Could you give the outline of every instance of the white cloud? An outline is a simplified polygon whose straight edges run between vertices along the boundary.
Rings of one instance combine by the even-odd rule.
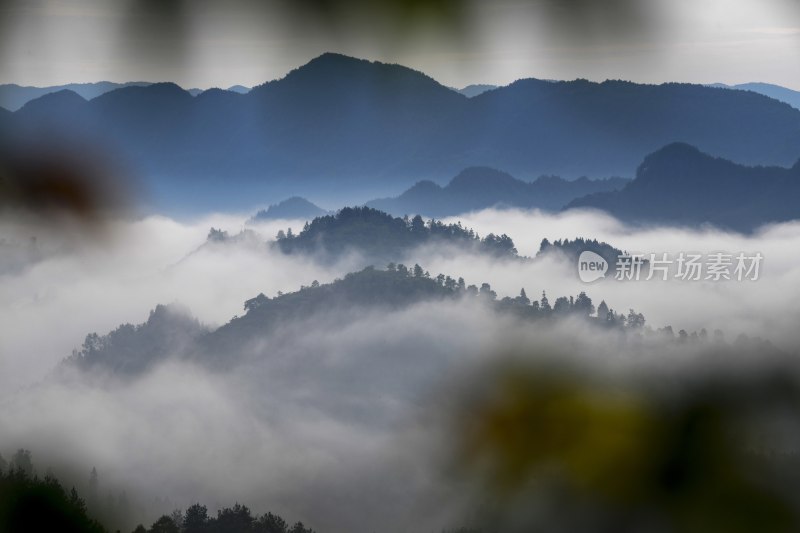
[[[96,465],[106,488],[124,488],[152,514],[199,500],[213,507],[241,501],[259,512],[271,510],[329,532],[362,530],[441,530],[459,510],[441,482],[441,452],[436,417],[442,396],[508,347],[525,346],[535,353],[565,352],[585,364],[630,368],[646,364],[648,348],[627,351],[613,332],[599,335],[576,323],[541,327],[498,316],[476,302],[426,303],[395,311],[330,311],[330,315],[295,321],[263,339],[223,372],[211,372],[185,362],[170,361],[131,381],[88,382],[41,379],[91,331],[104,334],[122,322],[141,323],[156,304],[180,300],[205,323],[220,324],[241,311],[242,301],[257,294],[293,290],[316,279],[324,283],[358,267],[357,256],[331,266],[271,252],[257,240],[234,245],[199,248],[211,225],[235,233],[242,228],[244,217],[217,215],[184,224],[158,216],[118,225],[110,242],[49,249],[45,257],[27,268],[0,276],[0,391],[0,452],[20,445],[32,449],[42,468],[67,462],[80,476]],[[740,332],[762,335],[795,352],[799,345],[796,330],[800,307],[792,289],[800,280],[800,223],[767,227],[749,237],[710,229],[634,228],[597,213],[581,211],[553,215],[536,212],[486,210],[459,218],[481,233],[509,233],[523,254],[533,255],[542,238],[594,237],[633,251],[729,250],[760,251],[765,257],[762,278],[756,283],[641,282],[581,284],[572,265],[553,257],[537,262],[502,261],[439,247],[410,255],[406,263],[418,262],[431,272],[465,277],[468,284],[489,281],[500,296],[516,295],[522,286],[533,299],[545,288],[551,298],[587,291],[597,304],[602,298],[620,311],[632,306],[646,315],[650,324],[693,330],[723,328],[731,339]],[[677,370],[689,365],[695,352],[657,346],[663,368]],[[276,221],[257,227],[265,238],[290,225],[300,229],[302,222]],[[16,225],[6,222],[0,236],[14,237]],[[153,505],[154,496],[171,496],[170,504]]]

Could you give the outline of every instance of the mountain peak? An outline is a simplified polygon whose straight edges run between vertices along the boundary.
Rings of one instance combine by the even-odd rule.
[[[291,71],[284,79],[291,80],[322,77],[326,78],[348,76],[354,72],[364,72],[368,70],[370,66],[378,67],[383,64],[332,52],[327,52],[314,58],[305,64]]]
[[[417,182],[411,187],[402,194],[406,196],[415,193],[425,193],[436,192],[441,191],[442,188],[437,184],[430,180],[422,180]]]
[[[331,64],[339,66],[345,64],[371,63],[370,61],[335,52],[325,52],[309,61],[305,66],[324,64]]]
[[[349,86],[356,84],[368,84],[373,90],[403,92],[422,87],[431,88],[435,87],[448,94],[453,92],[423,73],[401,65],[361,59],[333,52],[327,52],[313,59],[304,65],[292,71],[282,80],[291,83],[309,84],[316,87],[333,83]]]
[[[695,155],[704,154],[697,147],[685,142],[674,142],[664,146],[660,149],[655,151],[652,155],[666,154],[669,155],[691,154]]]
[[[254,222],[273,219],[293,219],[298,218],[310,219],[316,217],[325,215],[326,211],[304,198],[297,196],[293,196],[276,204],[270,205],[268,209],[259,211],[250,221]]]
[[[688,164],[695,164],[699,161],[704,160],[711,160],[715,159],[694,146],[683,142],[673,142],[656,151],[645,157],[643,162],[637,171],[637,175],[647,173],[647,171],[655,167],[666,165],[670,167],[682,166]]]
[[[625,187],[615,192],[586,196],[570,203],[567,207],[588,207],[604,209],[617,218],[639,222],[692,224],[707,223],[739,231],[750,231],[765,223],[786,221],[797,218],[798,182],[787,168],[771,166],[744,166],[725,159],[711,156],[686,143],[673,143],[646,157],[639,169],[636,178]]]
[[[466,168],[452,179],[446,188],[452,190],[460,190],[496,186],[502,183],[518,183],[519,181],[508,173],[489,167],[474,166]]]
[[[190,93],[174,83],[170,82],[161,82],[143,86],[132,85],[110,91],[93,99],[93,101],[102,104],[107,102],[126,101],[130,98],[135,99],[141,98],[149,102],[162,101],[170,101],[184,100],[191,101],[192,97]]]
[[[52,93],[48,93],[25,104],[22,109],[29,109],[42,106],[55,106],[59,107],[66,106],[77,106],[86,104],[86,100],[72,90],[63,89]]]

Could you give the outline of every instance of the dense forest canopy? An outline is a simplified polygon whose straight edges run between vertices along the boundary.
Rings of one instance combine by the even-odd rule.
[[[49,471],[42,479],[36,474],[30,450],[18,449],[7,462],[0,454],[0,529],[3,533],[34,532],[85,533],[108,533],[110,524],[119,525],[126,520],[127,511],[119,508],[112,497],[104,501],[98,497],[98,472],[94,467],[88,475],[88,498],[82,497],[74,486],[68,489]],[[185,512],[178,509],[157,519],[149,528],[139,524],[132,533],[316,533],[301,522],[291,525],[277,514],[267,512],[262,515],[253,514],[247,506],[237,503],[232,506],[219,509],[214,517],[205,505],[195,503],[187,508]],[[105,525],[94,517],[103,515]]]
[[[66,365],[134,376],[170,356],[191,357],[213,367],[222,367],[250,341],[261,338],[287,325],[300,320],[313,321],[320,318],[349,321],[347,310],[400,309],[423,302],[438,301],[454,301],[465,298],[484,303],[499,313],[511,313],[523,320],[558,320],[570,317],[584,319],[595,326],[624,328],[633,331],[641,331],[645,325],[644,315],[631,309],[627,312],[616,312],[603,301],[596,304],[584,291],[574,296],[559,296],[552,299],[543,291],[540,297],[530,298],[523,287],[517,296],[499,297],[489,283],[467,284],[464,279],[442,274],[432,275],[417,264],[410,267],[403,264],[390,263],[384,270],[369,267],[324,285],[315,281],[297,291],[270,297],[262,293],[244,302],[244,314],[213,330],[206,329],[181,306],[159,306],[152,312],[147,322],[137,326],[126,323],[103,337],[93,333],[87,336],[83,346],[64,361]],[[695,333],[692,338],[705,338],[705,332]],[[673,333],[669,326],[658,332]],[[689,334],[682,332],[679,338],[684,339]]]
[[[489,234],[482,238],[471,229],[465,228],[460,224],[448,224],[432,219],[426,221],[420,216],[399,218],[369,207],[345,207],[335,214],[316,218],[305,226],[297,235],[290,229],[286,232],[281,231],[277,237],[277,245],[285,253],[319,253],[329,257],[334,257],[356,250],[375,260],[380,264],[401,259],[403,255],[415,247],[426,244],[451,244],[499,257],[517,257],[517,251],[511,238],[504,234],[500,235]]]

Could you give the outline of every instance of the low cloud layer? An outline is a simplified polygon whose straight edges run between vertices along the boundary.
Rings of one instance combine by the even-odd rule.
[[[763,227],[751,235],[724,232],[713,228],[632,227],[602,213],[591,211],[571,211],[554,215],[535,212],[486,210],[459,218],[464,225],[474,228],[482,235],[492,232],[510,234],[522,255],[534,256],[542,240],[572,239],[576,237],[595,238],[630,253],[667,254],[674,259],[680,252],[708,254],[719,252],[752,254],[759,252],[764,256],[758,281],[708,281],[658,280],[618,283],[598,282],[591,284],[581,283],[577,276],[577,265],[560,263],[554,260],[522,265],[497,265],[489,261],[476,260],[465,262],[455,258],[451,261],[434,261],[425,266],[433,272],[461,268],[462,275],[470,279],[488,279],[499,293],[512,295],[523,286],[531,297],[545,290],[553,294],[576,294],[584,289],[597,303],[602,299],[621,312],[630,307],[644,313],[652,327],[672,325],[675,330],[720,329],[734,337],[740,333],[763,336],[787,348],[798,347],[800,339],[793,326],[800,318],[800,302],[792,290],[800,281],[800,224],[794,222]]]
[[[612,332],[601,333],[569,321],[557,328],[536,326],[498,315],[478,301],[425,303],[396,311],[349,311],[343,328],[341,311],[286,325],[246,350],[235,366],[215,373],[181,360],[169,360],[136,379],[103,380],[45,377],[91,331],[104,334],[123,322],[142,323],[156,303],[182,302],[200,321],[213,327],[242,312],[243,302],[261,292],[270,296],[318,281],[325,284],[361,266],[356,255],[327,266],[299,256],[284,256],[260,244],[281,229],[302,227],[302,221],[275,221],[252,228],[262,237],[231,245],[204,245],[210,226],[237,233],[244,227],[244,216],[217,215],[187,223],[156,217],[118,224],[109,241],[56,246],[45,234],[36,234],[39,253],[21,258],[23,264],[0,274],[0,357],[0,453],[26,446],[42,470],[49,465],[85,477],[93,465],[99,469],[102,490],[127,491],[141,521],[199,500],[213,508],[239,501],[259,512],[270,510],[306,522],[318,531],[438,531],[462,518],[464,501],[444,473],[447,440],[440,433],[450,391],[459,390],[499,354],[522,346],[533,357],[559,352],[575,358],[578,365],[595,365],[634,373],[642,370],[678,373],[696,364],[697,348],[648,343],[631,349]],[[582,236],[600,239],[631,252],[760,252],[765,256],[761,279],[755,282],[579,282],[574,265],[554,257],[532,262],[501,260],[445,249],[422,249],[407,258],[434,274],[441,272],[477,284],[488,281],[499,296],[516,296],[522,287],[534,299],[545,289],[551,298],[587,291],[596,305],[603,299],[619,312],[634,307],[655,327],[723,329],[729,341],[739,334],[760,335],[795,355],[800,344],[795,331],[800,309],[792,290],[800,281],[800,224],[772,226],[748,237],[707,229],[633,228],[596,213],[578,212],[550,215],[533,212],[488,210],[458,218],[481,233],[509,233],[522,255],[534,255],[541,240]],[[4,246],[27,241],[37,229],[6,221],[0,228]],[[653,366],[648,354],[663,358]]]

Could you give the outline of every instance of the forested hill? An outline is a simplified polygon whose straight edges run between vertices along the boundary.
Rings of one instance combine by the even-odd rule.
[[[572,240],[568,239],[558,239],[552,242],[546,238],[541,242],[539,251],[537,252],[536,257],[540,257],[550,253],[560,252],[567,256],[571,261],[577,261],[581,253],[588,250],[594,252],[602,257],[607,261],[609,265],[614,265],[619,257],[626,255],[626,252],[615,247],[605,242],[601,242],[596,239],[587,239],[578,237]]]
[[[463,278],[456,279],[442,274],[433,276],[418,265],[411,267],[392,263],[384,270],[369,268],[349,274],[329,284],[320,284],[315,281],[295,292],[270,297],[260,294],[244,303],[244,313],[216,330],[209,331],[188,315],[187,311],[175,306],[158,306],[146,323],[138,326],[124,324],[104,337],[93,333],[87,336],[82,347],[65,360],[65,366],[124,375],[136,375],[169,357],[189,358],[212,367],[225,368],[254,343],[301,321],[311,328],[316,320],[324,320],[326,324],[337,321],[344,325],[359,313],[381,310],[390,311],[425,302],[474,298],[494,307],[499,312],[511,312],[526,320],[548,319],[576,315],[588,318],[595,315],[595,305],[584,292],[574,297],[560,296],[551,302],[543,293],[541,300],[528,298],[523,288],[518,296],[499,298],[488,283],[467,285]],[[637,313],[628,318],[609,309],[604,302],[597,306],[601,315],[590,318],[605,326],[643,325],[644,317]]]
[[[176,304],[160,305],[151,311],[147,322],[138,325],[124,324],[104,336],[93,333],[87,335],[80,350],[74,350],[71,356],[66,360],[68,364],[84,370],[97,369],[120,375],[134,375],[142,372],[173,354],[181,353],[208,330],[192,317],[188,309]]]
[[[314,254],[324,259],[332,259],[353,251],[361,253],[375,264],[384,264],[388,262],[402,260],[404,255],[416,247],[426,244],[449,244],[499,257],[517,257],[517,251],[511,238],[506,235],[489,234],[482,238],[473,231],[458,224],[447,224],[431,219],[426,222],[418,215],[412,218],[399,218],[369,207],[345,207],[335,214],[316,218],[305,226],[299,234],[281,231],[278,235],[276,244],[285,254]]]

